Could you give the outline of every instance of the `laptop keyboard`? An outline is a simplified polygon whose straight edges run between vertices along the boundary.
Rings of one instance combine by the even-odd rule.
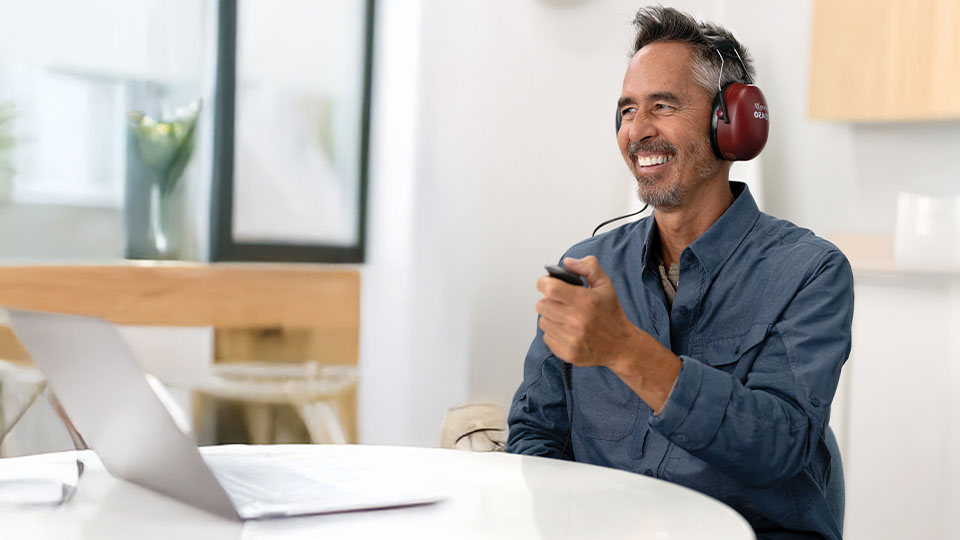
[[[298,515],[321,514],[381,508],[393,508],[424,505],[436,502],[443,498],[435,488],[418,486],[417,482],[397,481],[397,471],[387,471],[375,463],[352,458],[330,457],[305,460],[294,460],[262,455],[224,454],[205,454],[204,460],[228,495],[242,519],[257,519]]]
[[[328,507],[352,498],[350,493],[305,476],[300,472],[267,459],[259,460],[254,465],[248,457],[241,459],[232,459],[231,455],[205,456],[206,462],[236,507],[242,518],[266,517],[306,513],[319,512]]]

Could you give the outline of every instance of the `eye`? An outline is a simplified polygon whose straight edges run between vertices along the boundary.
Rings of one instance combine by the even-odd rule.
[[[658,103],[654,105],[653,109],[656,111],[669,111],[674,109],[675,108],[671,106],[663,103]]]
[[[621,110],[621,116],[626,117],[635,113],[637,108],[633,107],[625,107],[625,108]]]

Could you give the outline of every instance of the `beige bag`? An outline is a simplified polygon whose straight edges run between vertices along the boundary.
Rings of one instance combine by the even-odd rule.
[[[501,451],[505,449],[507,436],[506,409],[500,405],[492,404],[470,404],[449,409],[446,413],[443,422],[441,437],[441,448],[466,450],[482,452]]]

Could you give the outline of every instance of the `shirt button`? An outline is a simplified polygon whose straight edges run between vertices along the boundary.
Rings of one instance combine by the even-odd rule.
[[[647,476],[652,476],[653,473],[652,470],[648,469],[644,471],[643,474]]]
[[[681,435],[677,435],[676,438],[675,438],[678,443],[683,443],[687,442],[687,439],[685,435],[679,434]]]
[[[693,254],[688,254],[686,258],[686,261],[689,263],[693,263],[695,260],[695,258]]]
[[[812,397],[810,401],[813,406],[815,407],[819,407],[820,403],[819,399],[816,398],[816,397]]]
[[[689,311],[687,307],[683,306],[681,306],[679,311],[680,311],[681,314],[685,316],[688,315]]]

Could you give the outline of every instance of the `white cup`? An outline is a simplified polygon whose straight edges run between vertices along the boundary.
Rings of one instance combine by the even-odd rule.
[[[895,260],[899,264],[910,266],[945,265],[960,265],[960,197],[953,196],[941,197],[902,192],[898,196],[897,220],[894,241]]]

